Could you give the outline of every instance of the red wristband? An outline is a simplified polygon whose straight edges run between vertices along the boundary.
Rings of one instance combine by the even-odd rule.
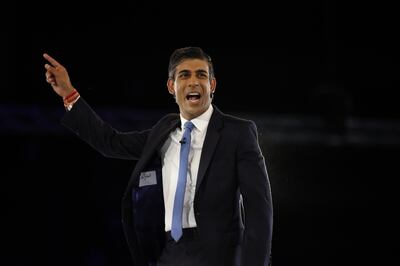
[[[63,98],[63,102],[65,107],[70,106],[77,100],[80,95],[76,89],[73,89],[73,90],[70,94]]]
[[[72,92],[62,99],[65,101],[66,99],[67,101],[76,94],[78,93],[76,89],[73,89]]]

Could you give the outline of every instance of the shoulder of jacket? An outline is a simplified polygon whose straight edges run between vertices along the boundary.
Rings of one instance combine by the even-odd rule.
[[[239,126],[246,127],[251,126],[255,126],[255,122],[251,120],[239,117],[232,115],[227,114],[223,114],[224,124],[227,125]]]
[[[154,128],[167,125],[174,121],[175,121],[180,118],[179,114],[175,113],[171,113],[162,117],[153,127]]]
[[[254,121],[240,117],[234,115],[228,114],[225,113],[220,110],[219,110],[217,106],[213,105],[215,114],[217,116],[221,118],[219,119],[222,119],[224,124],[227,125],[240,126],[247,127],[250,125],[255,125]]]

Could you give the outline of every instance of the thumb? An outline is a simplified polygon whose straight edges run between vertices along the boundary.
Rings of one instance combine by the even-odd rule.
[[[48,64],[45,64],[45,69],[52,74],[55,75],[55,71],[56,72],[54,67]]]

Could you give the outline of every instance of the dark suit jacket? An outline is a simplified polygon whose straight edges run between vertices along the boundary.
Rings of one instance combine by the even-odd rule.
[[[194,204],[195,215],[199,236],[211,265],[236,265],[249,266],[268,265],[270,260],[272,233],[272,203],[270,187],[264,159],[259,146],[256,127],[253,122],[224,114],[214,106],[214,110],[209,123],[202,151],[197,180]],[[158,259],[165,244],[164,217],[164,208],[160,149],[172,131],[180,125],[180,114],[168,114],[149,130],[122,133],[117,131],[98,117],[82,97],[62,119],[63,124],[105,156],[116,158],[137,160],[122,201],[122,222],[126,238],[136,266],[148,265]],[[140,184],[140,177],[143,172],[155,173],[157,182],[147,185]]]

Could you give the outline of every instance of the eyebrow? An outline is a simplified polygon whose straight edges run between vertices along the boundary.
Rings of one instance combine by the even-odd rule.
[[[205,70],[201,69],[195,71],[196,74],[203,73],[207,74],[209,73]],[[185,69],[180,71],[179,70],[178,74],[185,73],[189,73],[192,71],[188,70]]]
[[[201,70],[197,70],[196,73],[203,73],[207,74],[209,73],[205,70],[199,69]]]

